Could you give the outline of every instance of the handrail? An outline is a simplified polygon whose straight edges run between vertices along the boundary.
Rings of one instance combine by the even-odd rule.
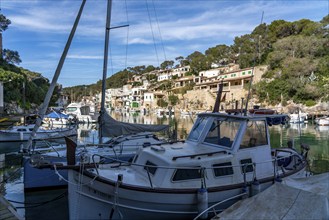
[[[300,154],[295,153],[291,153],[293,154],[287,156],[283,156],[279,158],[275,158],[271,160],[264,161],[256,163],[252,162],[253,163],[245,163],[242,165],[221,166],[219,166],[203,167],[206,169],[223,168],[232,167],[240,167],[245,165],[249,165],[254,166],[254,165],[268,163],[277,161],[279,159],[283,159],[288,158],[293,156],[297,156]],[[180,166],[176,167],[168,166],[163,166],[145,165],[139,164],[131,162],[128,163],[130,166],[149,167],[155,168],[174,169],[178,169],[176,168],[183,169],[199,169],[201,168],[192,167],[188,167]],[[113,158],[113,157],[96,154],[94,154],[92,155],[97,155],[103,158],[107,159],[112,160],[115,162],[125,163],[127,164],[127,161],[125,161],[118,159]]]
[[[212,156],[214,154],[222,153],[227,154],[227,151],[222,150],[220,151],[213,152],[207,153],[193,154],[189,155],[175,156],[171,159],[174,161],[177,159],[182,158],[191,157],[189,158],[194,158],[198,156],[203,156],[207,155],[208,156]]]

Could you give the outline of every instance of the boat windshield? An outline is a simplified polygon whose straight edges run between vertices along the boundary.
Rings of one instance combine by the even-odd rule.
[[[204,141],[206,143],[223,146],[226,147],[231,148],[235,138],[237,134],[240,127],[241,121],[231,120],[233,119],[215,118],[211,126]]]
[[[198,118],[193,127],[188,137],[189,140],[197,141],[199,138],[206,124],[208,118],[206,117],[202,117]]]

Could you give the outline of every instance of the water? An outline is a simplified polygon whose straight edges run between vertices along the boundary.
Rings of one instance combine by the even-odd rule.
[[[20,148],[20,143],[16,144],[12,144],[0,145],[0,192],[16,207],[19,214],[28,220],[41,219],[47,220],[68,219],[68,212],[67,189],[25,193],[24,194],[22,161],[20,155],[16,153]],[[270,136],[272,145],[277,147],[286,146],[287,140],[293,140],[295,147],[300,151],[300,143],[307,144],[310,146],[309,158],[310,170],[315,173],[320,173],[329,172],[329,126],[317,127],[311,123],[301,125],[295,124],[284,126],[274,126],[270,128]],[[118,120],[134,123],[157,124],[169,124],[173,126],[177,126],[178,139],[185,139],[193,124],[190,117],[182,118],[176,117],[175,119],[159,118],[153,115],[149,116],[115,114],[114,117]],[[78,135],[78,141],[83,142],[95,143],[98,141],[96,125],[80,125]]]

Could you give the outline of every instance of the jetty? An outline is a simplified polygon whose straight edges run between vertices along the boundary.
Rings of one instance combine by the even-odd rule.
[[[26,218],[21,217],[17,212],[13,205],[8,202],[1,194],[0,197],[0,220],[23,220]]]
[[[214,220],[218,219],[223,220],[236,219],[234,220],[251,219],[280,219],[284,220],[289,219],[329,219],[329,173],[320,174],[308,177],[292,179],[294,178],[286,180],[281,183],[277,182],[267,189],[260,193],[252,197],[239,201],[212,219]]]

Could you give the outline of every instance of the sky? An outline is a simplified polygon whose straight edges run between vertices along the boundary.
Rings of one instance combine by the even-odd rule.
[[[113,0],[111,14],[111,27],[128,26],[110,30],[109,57],[107,73],[108,77],[115,73],[128,67],[143,65],[150,65],[159,66],[164,60],[174,60],[179,56],[186,57],[195,51],[204,52],[209,48],[221,44],[232,45],[235,37],[250,33],[257,26],[262,22],[268,24],[275,20],[295,21],[306,18],[318,22],[329,13],[329,0],[203,0]],[[0,0],[1,13],[11,20],[11,25],[3,34],[3,48],[18,51],[22,61],[18,66],[40,73],[51,81],[61,56],[82,1],[83,0]],[[103,77],[103,64],[107,0],[87,0],[84,10],[60,75],[58,82],[65,87],[94,84]]]

